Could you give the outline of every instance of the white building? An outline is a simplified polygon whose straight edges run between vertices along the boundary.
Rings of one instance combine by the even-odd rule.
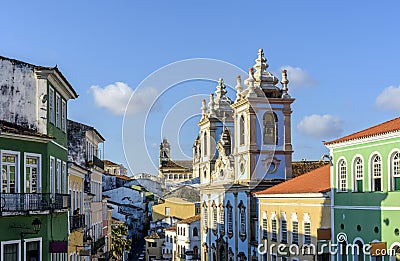
[[[164,260],[176,260],[176,232],[177,226],[175,225],[164,229],[165,233],[165,242],[164,240],[162,252],[163,256],[162,256]]]
[[[247,88],[243,89],[240,76],[237,80],[236,92],[236,101],[231,101],[226,95],[227,91],[222,79],[220,79],[215,94],[210,94],[210,100],[207,107],[204,99],[202,103],[202,118],[198,124],[200,128],[199,135],[194,144],[193,171],[199,174],[200,182],[202,214],[201,235],[201,259],[206,261],[239,260],[257,260],[257,223],[256,200],[251,193],[266,188],[291,177],[292,150],[291,139],[291,105],[294,100],[288,95],[286,71],[282,71],[282,88],[277,87],[278,78],[266,71],[268,67],[262,48],[260,48],[254,69],[250,69],[248,78],[243,82]]]
[[[200,224],[201,214],[185,219],[177,223],[176,234],[176,244],[175,248],[178,259],[183,260],[200,260]]]

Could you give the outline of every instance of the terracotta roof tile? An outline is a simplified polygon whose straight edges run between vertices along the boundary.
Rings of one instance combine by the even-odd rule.
[[[167,231],[176,231],[177,226],[175,225],[173,225],[173,226],[165,228],[164,230]]]
[[[182,169],[187,170],[191,170],[193,165],[192,161],[188,160],[179,160],[171,161],[173,160],[169,160],[165,162],[162,162],[162,167],[165,168]]]
[[[162,233],[155,233],[145,237],[144,239],[161,239],[165,237],[164,233],[160,232]]]
[[[306,193],[317,193],[326,192],[330,190],[330,165],[328,164],[324,166],[302,175],[286,181],[281,183],[262,191],[254,193],[257,194],[283,194]]]
[[[355,133],[346,136],[332,141],[325,142],[324,144],[326,145],[343,142],[356,139],[365,138],[377,135],[384,134],[400,130],[400,117],[393,119],[374,126]]]
[[[131,180],[131,178],[127,176],[121,175],[117,175],[116,178],[126,180]]]
[[[181,224],[189,224],[194,222],[200,220],[201,216],[201,214],[200,214],[193,216],[182,220],[177,223]]]

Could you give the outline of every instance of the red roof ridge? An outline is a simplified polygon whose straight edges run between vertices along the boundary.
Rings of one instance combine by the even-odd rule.
[[[368,128],[343,137],[332,141],[325,142],[324,144],[327,145],[344,142],[346,141],[375,136],[393,132],[398,131],[400,130],[400,117],[387,121],[379,124]]]
[[[273,186],[262,191],[254,193],[258,195],[267,194],[283,194],[306,193],[321,193],[326,192],[330,190],[330,166],[331,165],[327,164],[323,166],[301,175]]]

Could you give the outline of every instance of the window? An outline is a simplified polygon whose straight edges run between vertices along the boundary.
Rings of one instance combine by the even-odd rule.
[[[379,155],[375,155],[372,160],[372,191],[381,191],[382,189],[382,169],[381,158]]]
[[[298,244],[299,242],[299,236],[298,225],[298,221],[292,221],[292,244]]]
[[[338,165],[339,167],[339,191],[343,192],[347,191],[347,165],[345,161],[346,160],[341,160]]]
[[[271,220],[271,240],[277,242],[277,221],[275,215]]]
[[[244,117],[242,116],[240,116],[239,121],[239,143],[240,145],[244,145],[245,141],[245,126]]]
[[[198,235],[198,231],[197,227],[194,227],[193,230],[193,237],[197,237]]]
[[[50,157],[50,193],[55,193],[55,159],[54,157]]]
[[[304,222],[304,244],[311,244],[311,226],[310,222]]]
[[[17,193],[19,190],[18,186],[15,185],[19,183],[18,162],[18,153],[12,152],[3,152],[2,154],[1,167],[2,165],[1,183],[2,187],[1,192],[4,193]]]
[[[49,102],[49,122],[54,124],[55,123],[54,118],[54,91],[52,87],[49,87],[49,100],[48,98]]]
[[[1,260],[13,261],[17,261],[21,259],[20,254],[21,249],[20,242],[20,241],[8,241],[4,242],[1,242]]]
[[[66,162],[63,162],[62,165],[62,188],[61,193],[66,193],[67,187],[67,166]]]
[[[263,121],[263,125],[264,129],[263,134],[263,143],[266,144],[271,144],[269,145],[277,144],[278,139],[277,138],[277,118],[275,113],[271,112],[267,112],[264,114]]]
[[[267,218],[263,218],[262,221],[262,239],[263,239],[267,240],[268,238],[268,229],[267,231],[268,227],[268,222]]]
[[[399,191],[400,189],[400,152],[396,152],[392,157],[392,161],[391,165],[392,171],[392,187],[391,189],[395,191]]]
[[[287,221],[283,219],[281,219],[281,243],[287,243]]]
[[[62,183],[61,185],[62,178],[61,161],[57,159],[56,172],[57,176],[56,180],[57,184],[57,193],[61,193]]]
[[[231,207],[229,200],[227,203],[227,221],[228,225],[227,229],[228,234],[232,234],[233,232],[233,220],[232,205]]]
[[[246,216],[245,205],[244,207],[242,200],[239,205],[239,211],[240,225],[240,229],[239,234],[241,235],[245,235],[246,233]]]
[[[41,160],[39,155],[37,156],[33,154],[26,154],[25,157],[25,193],[35,193],[40,192],[40,162]]]
[[[363,162],[361,158],[359,157],[357,157],[354,162],[354,191],[357,192],[363,192],[363,172],[364,174],[363,167]]]
[[[24,245],[25,253],[25,260],[40,260],[41,258],[41,253],[42,243],[41,239],[25,239]]]
[[[206,204],[204,202],[203,207],[203,220],[204,228],[207,229],[208,227],[208,208]]]
[[[203,144],[204,142],[203,148],[204,146],[203,154],[204,152],[203,156],[207,157],[208,153],[208,148],[207,144],[208,146],[208,141],[207,136],[208,138],[207,132],[204,132],[203,139]]]
[[[215,229],[216,231],[218,222],[217,218],[218,214],[217,216],[217,208],[215,204],[215,203],[214,201],[212,206],[213,218],[213,223],[212,227],[214,231]]]
[[[224,231],[224,207],[222,203],[219,208],[220,208],[220,214],[219,212],[220,216],[219,214],[220,218],[218,219],[220,219],[219,224],[220,222],[220,233],[223,233]]]
[[[170,216],[170,207],[165,207],[165,216]]]
[[[62,117],[62,123],[61,121],[62,127],[62,131],[66,132],[66,126],[67,112],[66,101],[64,100],[62,100],[62,109],[61,107],[62,111],[61,113]]]
[[[61,99],[59,95],[57,93],[56,96],[56,127],[60,128],[61,126],[60,121],[61,119],[60,115],[61,111]]]
[[[277,261],[277,256],[274,254],[272,254],[271,257],[271,261]]]

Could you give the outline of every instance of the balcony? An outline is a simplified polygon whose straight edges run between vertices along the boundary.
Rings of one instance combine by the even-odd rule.
[[[105,244],[105,237],[103,237],[99,239],[92,244],[92,254],[96,254],[98,250],[104,246]]]
[[[104,162],[100,159],[97,157],[93,155],[93,159],[91,160],[87,160],[87,166],[90,167],[96,166],[99,167],[99,168],[104,170]]]
[[[10,213],[21,212],[26,213],[32,211],[62,210],[67,210],[70,206],[70,195],[66,194],[37,193],[0,193],[0,215],[4,215],[6,213]]]
[[[78,215],[70,216],[70,230],[71,232],[80,228],[83,228],[85,225],[85,216],[84,214],[80,214]]]

